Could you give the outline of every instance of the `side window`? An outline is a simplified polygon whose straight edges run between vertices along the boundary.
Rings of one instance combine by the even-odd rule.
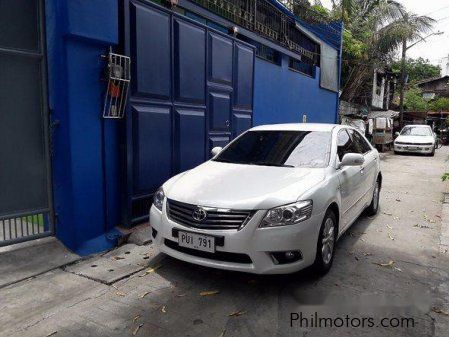
[[[362,136],[361,136],[359,132],[352,130],[349,131],[352,132],[352,137],[355,145],[358,150],[357,152],[363,154],[367,153],[367,152],[371,151],[371,147],[370,146]]]
[[[340,161],[342,160],[343,156],[347,153],[355,152],[353,150],[353,143],[348,133],[345,129],[341,130],[340,130],[337,136],[337,153]]]

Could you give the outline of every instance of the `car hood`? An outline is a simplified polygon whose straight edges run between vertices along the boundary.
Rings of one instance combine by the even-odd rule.
[[[165,184],[164,188],[167,198],[186,203],[219,208],[242,209],[267,209],[297,201],[300,196],[315,185],[324,180],[326,170],[322,168],[301,168],[281,167],[235,164],[209,161],[196,168],[174,177]]]
[[[433,143],[435,140],[433,136],[410,136],[400,135],[394,140],[398,142],[415,143]]]

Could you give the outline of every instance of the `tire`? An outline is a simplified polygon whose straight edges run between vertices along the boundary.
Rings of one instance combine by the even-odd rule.
[[[377,180],[376,183],[375,187],[373,191],[373,198],[370,204],[366,210],[366,214],[369,216],[372,216],[377,214],[379,208],[380,188],[379,180]]]
[[[336,239],[337,237],[337,220],[335,215],[332,210],[327,210],[320,229],[317,245],[317,250],[313,268],[318,275],[323,275],[327,273],[330,269],[332,265],[334,257]]]
[[[394,151],[395,156],[396,155],[397,155],[401,154],[397,151]]]
[[[432,158],[435,154],[435,147],[434,146],[432,153],[431,151],[430,155]]]

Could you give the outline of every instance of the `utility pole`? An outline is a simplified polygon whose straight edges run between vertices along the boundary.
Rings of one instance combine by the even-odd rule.
[[[441,35],[445,33],[440,31],[438,32],[432,33],[422,38],[416,42],[408,46],[407,45],[407,40],[404,38],[402,42],[402,51],[401,62],[400,85],[400,115],[399,113],[400,121],[400,126],[402,129],[403,125],[404,103],[405,88],[406,70],[406,56],[407,50],[408,50],[413,47],[417,44],[423,41],[425,42],[425,40],[429,37],[436,35]]]
[[[403,37],[402,46],[401,68],[400,79],[400,115],[399,113],[400,119],[400,123],[399,125],[401,129],[403,126],[404,110],[404,106],[405,84],[406,60],[407,44],[407,40]]]

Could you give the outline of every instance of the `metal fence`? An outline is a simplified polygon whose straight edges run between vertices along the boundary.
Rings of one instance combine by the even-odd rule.
[[[5,246],[13,243],[17,243],[33,239],[52,235],[53,229],[52,220],[50,216],[50,212],[44,211],[45,212],[37,211],[38,212],[6,218],[0,218],[0,246]]]

